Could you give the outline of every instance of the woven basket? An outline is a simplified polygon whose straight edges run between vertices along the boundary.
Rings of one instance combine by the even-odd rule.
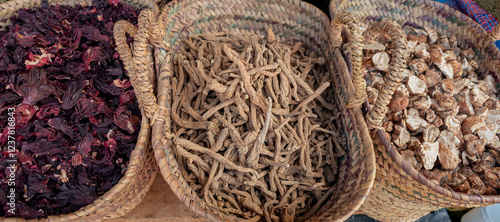
[[[93,203],[83,207],[76,211],[68,214],[60,215],[54,215],[44,218],[26,220],[13,217],[5,218],[0,218],[0,221],[12,222],[31,221],[48,221],[52,222],[59,221],[101,221],[121,217],[129,212],[142,201],[153,182],[158,170],[150,144],[150,122],[143,112],[141,126],[136,145],[130,156],[125,175],[121,178],[117,184],[103,195],[96,199]],[[0,20],[8,19],[18,10],[22,8],[33,8],[41,5],[41,0],[34,1],[26,0],[11,0],[0,5]],[[149,8],[157,11],[157,6],[152,2],[148,0],[127,0],[121,2],[132,6],[137,9],[142,9]],[[89,5],[92,0],[78,0],[74,1],[54,0],[48,0],[49,4],[53,5],[57,4],[70,6],[81,5]],[[11,21],[0,22],[0,26],[8,25]]]
[[[346,155],[340,158],[338,178],[335,190],[325,205],[309,219],[312,220],[329,219],[340,221],[345,220],[359,208],[370,191],[375,175],[375,160],[371,141],[360,108],[346,108],[349,99],[354,96],[354,88],[351,81],[336,74],[347,72],[347,67],[339,50],[330,43],[329,35],[331,30],[328,17],[318,9],[306,3],[296,0],[249,0],[236,2],[229,0],[208,1],[188,0],[187,1],[171,2],[165,6],[157,24],[155,24],[155,15],[151,15],[150,23],[150,42],[155,46],[155,66],[142,66],[144,73],[140,75],[144,83],[149,83],[151,73],[158,73],[158,92],[144,97],[146,115],[153,119],[153,127],[152,142],[156,158],[163,176],[179,199],[196,214],[213,221],[220,221],[229,219],[217,209],[208,206],[195,192],[182,175],[172,147],[170,114],[171,92],[171,80],[173,76],[173,56],[182,44],[180,40],[192,34],[207,33],[215,33],[227,29],[237,33],[256,33],[264,36],[268,27],[272,28],[278,40],[291,39],[301,41],[306,48],[326,57],[334,80],[332,90],[339,96],[335,98],[335,109],[340,114],[339,123],[342,127],[342,135],[348,142]],[[136,68],[141,68],[141,66],[136,63]]]
[[[392,143],[390,138],[383,130],[377,129],[372,135],[377,163],[377,174],[373,190],[360,211],[380,221],[409,221],[416,220],[432,211],[445,207],[469,208],[489,205],[495,203],[500,203],[500,195],[471,195],[455,192],[444,188],[432,182],[410,166],[402,157]],[[477,74],[482,77],[486,74],[492,74],[498,83],[500,71],[500,51],[494,44],[494,40],[499,38],[500,30],[498,26],[489,36],[482,27],[467,16],[443,4],[428,0],[406,1],[379,1],[335,0],[330,2],[330,12],[333,14],[344,11],[352,12],[359,20],[368,24],[372,24],[384,18],[389,18],[402,25],[415,25],[419,27],[427,26],[435,30],[441,35],[455,36],[460,47],[474,48],[476,52],[474,60],[481,64]],[[386,113],[376,115],[375,112],[369,112],[366,119],[368,124],[380,125],[381,119]],[[391,93],[388,98],[392,97]]]

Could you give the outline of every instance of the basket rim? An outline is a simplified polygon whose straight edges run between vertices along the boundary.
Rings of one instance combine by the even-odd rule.
[[[470,202],[470,204],[487,204],[500,203],[500,195],[481,195],[461,193],[453,190],[449,190],[431,181],[415,169],[405,160],[391,141],[387,134],[382,129],[376,129],[376,135],[382,143],[381,145],[386,149],[390,156],[394,161],[406,174],[411,176],[415,180],[423,185],[440,194],[457,200]],[[457,19],[463,21],[470,27],[472,27],[478,30],[478,34],[485,34],[487,33],[482,26],[473,20],[473,19],[457,10],[452,8],[445,4],[430,0],[418,0],[414,2],[420,3],[446,11],[453,13]],[[492,41],[487,44],[482,46],[475,46],[489,52],[494,55],[500,58],[500,49]],[[337,7],[332,0],[329,7],[333,17],[333,15],[337,9]],[[350,0],[340,0],[340,3],[348,2]],[[397,170],[393,172],[400,174]]]
[[[102,195],[98,197],[91,203],[80,208],[75,211],[66,214],[50,215],[41,218],[27,219],[15,217],[0,217],[0,220],[21,222],[24,221],[28,222],[41,221],[62,221],[84,219],[90,215],[94,221],[96,219],[96,215],[100,215],[100,218],[105,218],[109,219],[121,217],[133,209],[140,202],[132,202],[128,201],[119,207],[127,210],[123,212],[113,215],[114,211],[110,211],[105,214],[95,214],[101,207],[106,207],[108,203],[116,199],[120,199],[126,194],[131,193],[136,198],[143,199],[144,195],[149,189],[153,182],[156,176],[157,167],[153,164],[154,171],[145,183],[144,189],[135,189],[139,192],[121,192],[135,182],[132,180],[138,176],[139,170],[142,166],[147,165],[146,160],[148,151],[146,150],[151,149],[149,137],[151,136],[150,121],[144,113],[141,107],[141,124],[135,147],[132,151],[127,166],[127,170],[113,187]],[[12,0],[0,4],[0,9],[5,10],[7,13],[0,15],[0,18],[5,18],[10,21],[10,17],[18,10],[24,8],[35,8],[41,5],[42,0]],[[156,5],[149,0],[120,0],[120,2],[126,5],[130,5],[135,4],[135,9],[139,11],[146,8],[150,8],[154,9]],[[68,5],[70,6],[81,3],[90,2],[93,0],[73,0],[69,1],[57,0],[47,0],[49,5]],[[155,158],[148,158],[154,162]],[[137,6],[143,7],[139,10]]]
[[[170,163],[167,161],[168,155],[166,150],[171,142],[164,139],[169,136],[164,134],[164,127],[169,127],[167,121],[155,121],[153,124],[153,134],[152,141],[156,159],[158,163],[163,177],[173,190],[175,194],[184,204],[189,206],[197,201],[191,199],[191,194],[187,194],[185,190],[180,185],[176,177],[181,175],[173,175],[178,169],[172,170],[172,167],[178,167],[177,161],[170,161],[175,163]],[[345,214],[341,220],[345,220],[353,214],[359,209],[370,192],[373,186],[376,174],[375,155],[371,139],[368,135],[366,138],[370,139],[369,143],[365,144],[360,144],[365,152],[364,156],[369,156],[369,160],[363,160],[370,163],[363,175],[366,178],[363,184],[365,191],[363,197],[352,201],[352,207],[349,214]],[[269,2],[277,2],[281,4],[285,3],[294,5],[301,9],[307,9],[308,12],[320,13],[326,30],[330,30],[330,21],[328,15],[312,4],[303,1],[293,0],[277,0]],[[190,210],[200,215],[213,220],[223,220],[212,212],[208,212],[196,203],[193,209]],[[187,7],[184,5],[178,6],[187,1],[179,0],[170,2],[162,9],[162,14],[169,14],[170,10],[179,7]],[[170,122],[169,113],[164,109],[160,109],[159,114]],[[157,69],[163,69],[162,66],[169,63],[168,61],[160,61],[156,63]],[[365,132],[361,129],[357,129],[360,139],[363,134],[369,135],[367,127]],[[158,78],[158,87],[165,87],[165,84],[161,84],[161,78]],[[328,52],[328,43],[324,48],[321,49]],[[360,108],[358,113],[361,118],[363,117]],[[253,0],[246,0],[252,2],[261,2]],[[154,58],[158,58],[156,54]],[[171,92],[170,88],[167,92]],[[189,3],[195,3],[190,1]],[[168,20],[158,22],[164,22]],[[359,122],[357,120],[353,122]],[[369,181],[367,186],[367,181]]]

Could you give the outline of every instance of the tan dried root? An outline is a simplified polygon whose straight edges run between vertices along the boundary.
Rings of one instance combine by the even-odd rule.
[[[244,35],[222,33],[195,35],[183,40],[184,45],[174,58],[176,74],[173,79],[172,117],[176,155],[182,173],[191,186],[208,205],[216,208],[231,219],[278,221],[292,221],[310,216],[331,196],[337,168],[337,158],[346,153],[340,146],[339,135],[333,122],[338,116],[333,113],[333,93],[328,90],[331,79],[324,66],[326,60],[302,47],[302,43],[286,44],[278,42],[272,31],[268,30],[269,35],[267,40],[255,35]]]

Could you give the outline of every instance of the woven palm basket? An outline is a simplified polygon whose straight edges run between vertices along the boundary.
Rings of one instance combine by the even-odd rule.
[[[489,205],[500,202],[500,195],[470,195],[446,189],[432,182],[410,166],[403,158],[391,142],[391,140],[383,130],[377,129],[372,133],[377,164],[377,174],[372,192],[361,209],[362,212],[378,220],[385,221],[411,221],[416,220],[432,211],[445,207],[469,208]],[[474,60],[480,64],[477,76],[493,75],[498,83],[500,71],[500,51],[494,44],[494,39],[498,39],[500,31],[499,26],[489,35],[482,27],[467,16],[443,4],[428,0],[411,1],[407,0],[399,1],[335,0],[330,2],[330,10],[332,14],[344,11],[352,12],[361,22],[372,24],[387,17],[402,25],[411,25],[419,27],[427,26],[435,30],[441,35],[456,36],[459,47],[466,48],[473,48],[476,53]],[[374,119],[373,113],[368,113],[366,121],[368,123]]]
[[[0,218],[0,221],[14,221],[18,222],[25,221],[48,221],[52,222],[61,221],[102,221],[120,217],[126,214],[142,201],[146,193],[152,184],[157,173],[157,168],[150,142],[150,138],[151,132],[149,119],[143,114],[140,131],[137,140],[135,149],[131,153],[126,172],[116,185],[103,195],[96,199],[93,203],[81,208],[77,211],[68,214],[60,215],[54,215],[44,218],[26,220],[14,217],[4,218]],[[17,11],[22,8],[33,8],[41,5],[41,0],[34,1],[26,0],[11,0],[0,5],[0,21],[0,26],[6,26],[11,22],[7,20]],[[129,5],[137,9],[152,9],[157,10],[157,6],[152,2],[148,0],[126,0],[121,2]],[[57,0],[48,0],[49,4],[53,5],[57,4],[73,6],[78,5],[89,5],[92,0],[77,0],[73,1]]]
[[[353,82],[338,74],[347,73],[347,67],[339,50],[330,43],[330,21],[326,15],[312,5],[296,0],[249,0],[243,1],[221,0],[216,1],[188,0],[187,1],[171,2],[165,6],[158,21],[154,15],[150,15],[150,40],[155,46],[155,66],[149,66],[144,62],[142,66],[136,65],[143,71],[137,71],[145,84],[149,83],[151,73],[157,73],[158,85],[157,93],[144,96],[145,111],[153,120],[153,129],[152,140],[155,156],[163,176],[179,199],[191,210],[198,215],[213,221],[231,220],[218,209],[210,206],[198,197],[182,174],[172,146],[170,111],[172,95],[171,81],[174,75],[173,57],[185,38],[192,34],[207,33],[215,33],[226,30],[238,33],[255,33],[264,36],[268,27],[272,29],[279,40],[290,39],[301,41],[306,48],[326,57],[333,78],[331,90],[337,95],[334,105],[336,113],[340,113],[339,123],[342,127],[342,137],[349,141],[346,146],[347,154],[340,158],[335,189],[325,205],[316,212],[309,220],[331,219],[338,221],[346,220],[362,205],[372,186],[375,175],[375,159],[371,140],[360,109],[347,108],[346,105],[354,93]]]

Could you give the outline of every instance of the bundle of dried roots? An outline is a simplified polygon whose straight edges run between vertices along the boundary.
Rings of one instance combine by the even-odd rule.
[[[271,221],[304,219],[312,215],[332,195],[337,166],[337,158],[345,153],[340,147],[334,119],[338,117],[333,113],[332,92],[328,90],[331,78],[325,67],[325,59],[312,52],[307,55],[300,43],[292,45],[283,44],[274,39],[274,34],[269,30],[267,40],[255,35],[240,35],[228,33],[193,35],[183,41],[183,45],[175,57],[175,77],[173,81],[172,117],[176,157],[185,178],[189,181],[191,186],[207,204],[234,218]]]

